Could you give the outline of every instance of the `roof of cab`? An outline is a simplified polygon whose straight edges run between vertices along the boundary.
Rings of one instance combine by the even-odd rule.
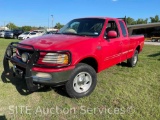
[[[77,18],[75,19],[80,19],[91,18],[104,19],[115,19],[117,18],[105,17],[83,17],[81,18]]]

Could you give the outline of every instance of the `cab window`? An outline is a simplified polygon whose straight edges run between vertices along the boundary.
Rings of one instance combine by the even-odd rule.
[[[117,37],[119,37],[119,32],[116,22],[112,20],[113,21],[108,21],[108,22],[105,33],[105,37],[107,38],[107,35],[109,31],[116,31],[117,33]]]

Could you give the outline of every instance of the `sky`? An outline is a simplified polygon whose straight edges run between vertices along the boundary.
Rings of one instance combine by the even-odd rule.
[[[155,15],[159,15],[160,17],[160,0],[0,0],[0,26],[6,25],[7,23],[11,22],[18,26],[23,26],[27,25],[34,26],[40,27],[38,26],[45,27],[43,26],[50,27],[52,26],[52,17],[53,19],[53,25],[54,27],[56,23],[60,22],[61,24],[65,24],[69,22],[71,20],[75,18],[90,17],[99,17],[97,16],[104,17],[114,17],[114,18],[118,17],[118,18],[126,16],[135,19],[135,20],[139,18],[146,19],[144,18],[154,17]]]

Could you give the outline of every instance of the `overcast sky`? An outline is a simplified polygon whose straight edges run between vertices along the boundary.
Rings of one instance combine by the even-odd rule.
[[[55,26],[55,23],[60,22],[61,24],[65,24],[72,19],[76,18],[85,17],[99,16],[110,17],[123,17],[125,16],[135,18],[133,19],[144,18],[142,19],[148,18],[151,16],[159,15],[160,17],[160,0],[0,0],[0,26],[1,26],[8,23],[8,22],[12,22],[16,24],[18,26],[28,25],[35,26],[51,26],[51,22],[52,16],[50,15],[53,15],[53,22]]]

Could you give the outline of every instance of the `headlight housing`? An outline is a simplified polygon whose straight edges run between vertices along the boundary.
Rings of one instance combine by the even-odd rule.
[[[66,53],[47,53],[44,57],[42,61],[42,62],[47,63],[56,64],[60,64],[61,66],[61,64],[65,65],[69,64],[70,60],[69,62],[69,55]]]
[[[29,60],[29,56],[28,53],[23,53],[21,56],[21,58],[23,62],[27,62]]]

